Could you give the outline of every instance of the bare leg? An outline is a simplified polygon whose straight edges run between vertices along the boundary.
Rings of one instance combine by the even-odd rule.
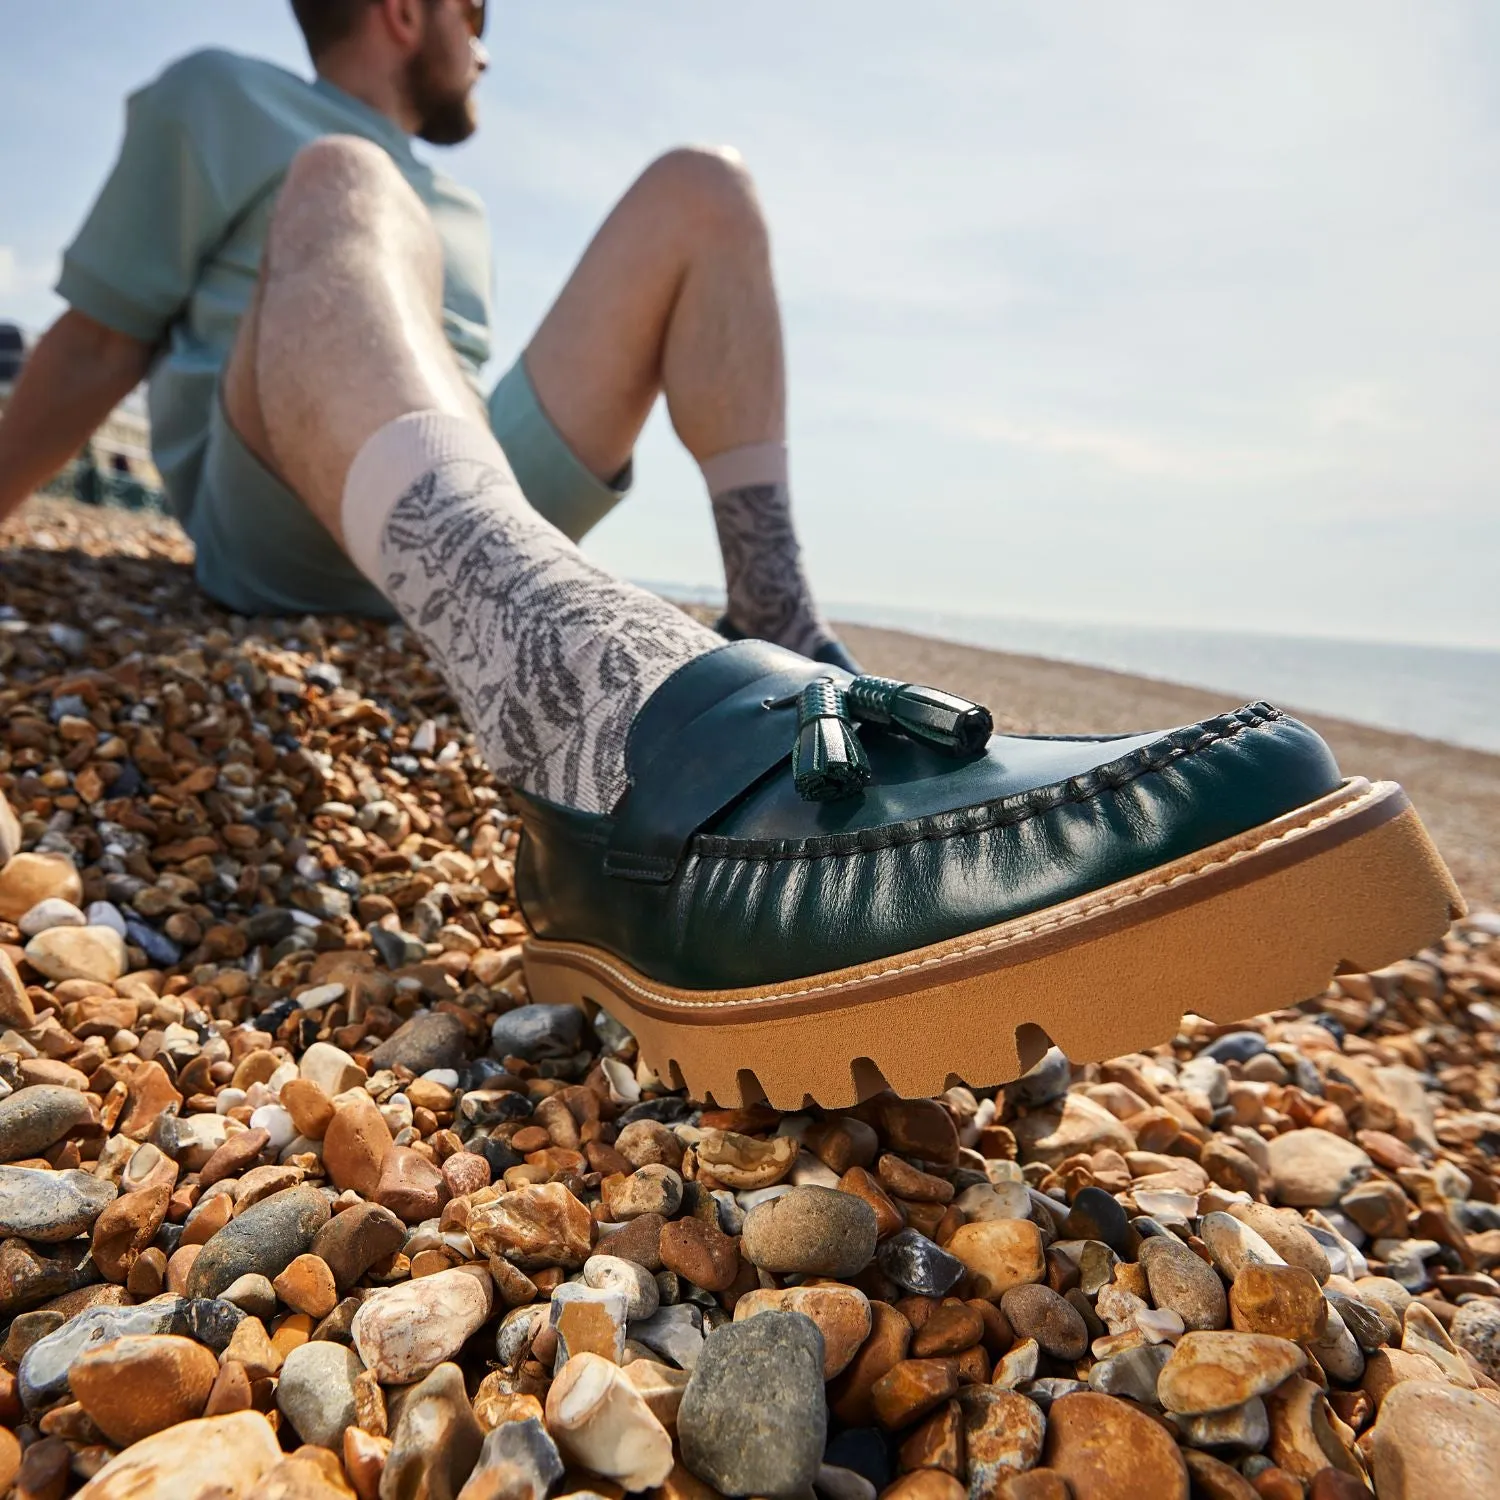
[[[594,567],[528,505],[446,343],[441,326],[441,252],[427,213],[384,152],[363,141],[333,136],[303,150],[287,175],[271,227],[257,304],[246,319],[225,382],[226,413],[241,438],[284,479],[423,637],[462,706],[495,772],[525,791],[589,812],[608,810],[624,789],[624,748],[639,705],[677,668],[723,643],[684,613]]]
[[[372,143],[345,136],[317,141],[295,157],[278,201],[256,301],[244,322],[225,377],[225,409],[240,438],[289,485],[336,538],[343,542],[340,508],[347,471],[366,439],[387,423],[410,412],[437,410],[483,422],[482,410],[450,351],[441,327],[442,250],[426,210],[384,151]]]
[[[766,225],[750,174],[733,151],[686,148],[666,154],[646,170],[609,215],[526,351],[525,363],[540,403],[576,455],[602,480],[623,467],[658,396],[664,393],[675,431],[702,468],[713,504],[726,576],[729,621],[740,633],[762,636],[811,655],[832,645],[832,633],[813,603],[792,518],[785,446],[786,396],[783,338]]]
[[[701,462],[740,445],[784,440],[786,392],[780,313],[772,275],[768,233],[751,177],[733,151],[686,148],[665,155],[647,169],[607,217],[525,352],[526,366],[542,405],[575,454],[602,479],[623,467],[659,394],[665,393],[674,427],[689,452]]]

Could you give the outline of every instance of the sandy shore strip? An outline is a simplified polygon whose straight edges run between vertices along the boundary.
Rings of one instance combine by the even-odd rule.
[[[1130,732],[1175,726],[1240,706],[1233,696],[1103,669],[974,647],[891,630],[852,625],[838,627],[851,649],[868,670],[952,689],[989,706],[1003,731],[1025,733]],[[1474,910],[1500,907],[1500,756],[1328,717],[1297,705],[1277,703],[1312,725],[1330,743],[1345,774],[1397,781],[1407,790]]]

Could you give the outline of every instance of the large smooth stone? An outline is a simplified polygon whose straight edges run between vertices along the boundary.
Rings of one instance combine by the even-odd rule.
[[[156,1333],[118,1338],[87,1350],[72,1364],[70,1382],[74,1395],[93,1422],[115,1444],[124,1448],[164,1429],[201,1415],[218,1372],[218,1362],[210,1351],[193,1340],[177,1335]]]
[[[1500,1408],[1473,1392],[1425,1382],[1406,1382],[1395,1387],[1382,1403],[1371,1441],[1372,1470],[1380,1500],[1457,1500],[1461,1496],[1488,1497],[1500,1495]]]
[[[1297,1207],[1323,1207],[1334,1204],[1343,1194],[1370,1175],[1374,1169],[1372,1160],[1359,1146],[1332,1133],[1315,1127],[1287,1131],[1268,1143],[1275,1194],[1282,1203]]]
[[[1175,1442],[1158,1423],[1124,1401],[1087,1390],[1054,1400],[1048,1412],[1043,1466],[1066,1478],[1074,1500],[1189,1500],[1189,1483],[1185,1463]]]
[[[281,1191],[251,1206],[209,1238],[189,1271],[186,1290],[189,1297],[215,1297],[243,1275],[259,1274],[273,1281],[296,1257],[308,1251],[317,1233],[329,1219],[329,1202],[316,1188],[298,1187]]]
[[[469,1337],[487,1320],[493,1307],[493,1285],[485,1272],[461,1268],[415,1279],[374,1293],[362,1303],[351,1324],[352,1341],[362,1360],[382,1384],[408,1384],[422,1379],[440,1364],[455,1357]]]
[[[74,1129],[92,1118],[88,1100],[80,1091],[56,1085],[41,1084],[19,1089],[0,1101],[0,1162],[38,1157]]]
[[[862,1197],[821,1186],[795,1186],[786,1193],[755,1206],[744,1220],[740,1252],[753,1266],[772,1273],[848,1277],[860,1273],[874,1257],[878,1232],[874,1210]]]
[[[184,1500],[211,1491],[215,1500],[248,1500],[260,1493],[262,1477],[282,1459],[282,1451],[269,1422],[258,1412],[244,1411],[179,1423],[133,1445],[109,1462],[77,1494],[73,1500]]]
[[[38,1243],[58,1243],[88,1232],[101,1213],[115,1200],[117,1191],[111,1182],[78,1170],[58,1171],[0,1166],[0,1235],[17,1236]]]
[[[279,1376],[275,1402],[303,1442],[341,1452],[344,1431],[355,1421],[355,1380],[365,1367],[353,1350],[330,1340],[316,1340],[299,1345],[287,1352]]]
[[[1166,1411],[1189,1415],[1225,1410],[1265,1394],[1302,1369],[1307,1358],[1298,1346],[1275,1336],[1227,1331],[1186,1333],[1158,1377],[1158,1396]]]
[[[708,1335],[678,1412],[678,1439],[686,1468],[724,1496],[791,1497],[807,1491],[816,1477],[826,1440],[828,1413],[823,1389],[824,1343],[812,1320],[796,1312],[768,1311],[741,1322],[723,1325]]]

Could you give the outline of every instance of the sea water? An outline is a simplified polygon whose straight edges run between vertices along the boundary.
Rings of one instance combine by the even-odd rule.
[[[831,605],[827,612],[836,618],[1010,652],[1088,665],[1222,692],[1237,702],[1261,699],[1289,709],[1299,709],[1487,751],[1500,752],[1500,650],[1125,625],[1065,623],[1023,618],[974,616],[885,606]]]

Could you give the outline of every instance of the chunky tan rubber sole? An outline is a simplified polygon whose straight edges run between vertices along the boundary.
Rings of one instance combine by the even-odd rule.
[[[1224,1023],[1293,1004],[1323,992],[1335,972],[1366,972],[1402,958],[1438,939],[1466,908],[1452,878],[1399,785],[1354,779],[1330,795],[1260,827],[1125,881],[1014,920],[870,963],[749,990],[694,991],[662,986],[601,949],[530,938],[523,950],[531,997],[537,1002],[601,1006],[636,1035],[647,1065],[671,1085],[723,1106],[765,1101],[778,1108],[847,1107],[887,1087],[906,1097],[931,1096],[958,1082],[982,1088],[1018,1077],[1054,1042],[1075,1062],[1103,1059],[1171,1039],[1186,1012]]]

